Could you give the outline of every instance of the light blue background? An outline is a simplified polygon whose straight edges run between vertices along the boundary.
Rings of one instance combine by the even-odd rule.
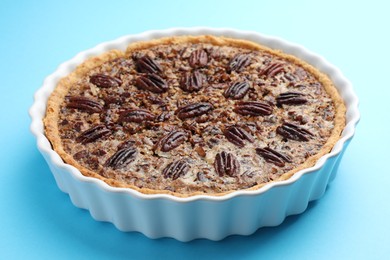
[[[191,258],[258,259],[262,258],[283,259],[390,259],[390,204],[389,135],[390,123],[389,6],[383,1],[297,1],[184,1],[64,1],[33,1],[29,2],[0,0],[0,160],[0,259],[10,259],[155,258],[168,259]],[[201,240],[183,243],[170,239],[151,240],[138,233],[123,233],[115,229],[113,225],[94,221],[87,211],[74,207],[66,194],[59,191],[47,166],[35,146],[35,140],[28,130],[30,122],[27,112],[32,102],[33,93],[39,88],[45,76],[53,72],[59,64],[69,59],[79,52],[107,40],[152,29],[162,29],[177,26],[229,27],[260,32],[281,37],[300,44],[324,56],[343,71],[352,82],[361,101],[362,118],[355,136],[340,166],[339,174],[322,199],[311,204],[305,214],[290,217],[279,227],[260,229],[250,237],[232,236],[220,242]]]

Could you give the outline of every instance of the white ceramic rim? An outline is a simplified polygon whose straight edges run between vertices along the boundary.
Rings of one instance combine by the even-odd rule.
[[[41,88],[37,90],[34,96],[34,102],[29,112],[32,122],[30,126],[30,131],[37,137],[37,145],[40,151],[48,155],[50,160],[58,167],[71,173],[73,177],[82,182],[90,182],[96,184],[102,189],[109,192],[114,192],[125,193],[140,199],[148,200],[155,199],[167,199],[172,201],[184,203],[197,200],[220,201],[225,201],[237,196],[256,196],[266,192],[273,187],[289,185],[294,183],[305,174],[309,174],[321,168],[329,158],[336,156],[342,152],[344,143],[345,143],[354,136],[355,128],[360,118],[358,107],[359,102],[357,97],[349,80],[345,78],[341,71],[321,56],[310,51],[300,45],[288,42],[278,37],[264,35],[253,31],[245,31],[228,28],[193,27],[191,28],[174,28],[162,30],[153,30],[144,32],[139,34],[123,36],[115,40],[102,43],[90,49],[79,53],[71,59],[63,63],[50,75],[46,77]],[[347,106],[346,119],[346,125],[339,140],[335,144],[331,152],[321,157],[314,166],[299,171],[286,180],[269,183],[256,190],[237,190],[222,196],[200,195],[196,195],[188,197],[178,197],[168,194],[145,194],[129,188],[119,188],[110,186],[103,181],[95,178],[85,176],[75,167],[63,162],[62,158],[53,150],[49,141],[44,134],[43,118],[46,111],[46,103],[49,96],[60,79],[68,74],[84,61],[90,57],[95,56],[112,49],[118,49],[123,51],[130,42],[141,41],[170,36],[187,35],[205,35],[205,34],[250,40],[275,49],[279,49],[286,53],[291,54],[306,61],[328,75],[334,83],[338,89]],[[343,86],[341,90],[338,86]]]

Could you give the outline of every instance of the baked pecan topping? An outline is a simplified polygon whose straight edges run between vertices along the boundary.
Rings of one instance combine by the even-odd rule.
[[[286,162],[291,163],[291,159],[289,156],[285,155],[282,154],[268,147],[264,147],[266,148],[256,148],[256,153],[264,158],[266,162],[272,163],[280,167],[284,167]]]
[[[174,130],[169,133],[161,138],[158,142],[157,145],[163,153],[164,152],[168,152],[174,149],[183,143],[188,139],[188,134],[186,131],[180,130]]]
[[[249,55],[247,54],[243,54],[239,53],[233,57],[229,63],[227,71],[230,72],[234,71],[239,72],[240,72],[251,63],[251,59]]]
[[[233,154],[222,151],[216,155],[214,163],[214,167],[216,171],[220,177],[227,175],[231,177],[238,175],[240,172],[240,165],[238,161],[234,155]]]
[[[227,98],[238,99],[242,99],[247,93],[250,87],[250,84],[246,81],[242,81],[244,82],[235,82],[232,84],[225,90],[224,95]]]
[[[162,172],[164,178],[172,178],[170,179],[175,180],[177,179],[181,176],[185,175],[190,169],[190,165],[187,163],[185,159],[181,159],[174,162],[169,163],[164,169]]]
[[[276,99],[277,103],[279,106],[284,104],[287,105],[298,105],[302,104],[307,103],[307,99],[306,99],[304,94],[297,92],[287,92],[279,95]]]
[[[284,71],[284,64],[277,62],[273,63],[272,63],[267,66],[262,70],[260,71],[260,75],[266,75],[268,77],[272,77],[281,72]]]
[[[213,107],[210,103],[206,102],[201,102],[197,103],[193,103],[183,107],[179,107],[176,111],[177,116],[182,120],[189,118],[197,117],[207,113],[213,109]]]
[[[147,90],[154,93],[162,93],[167,91],[168,90],[168,86],[165,81],[164,79],[163,79],[159,76],[155,74],[146,74],[148,75],[138,77],[136,81],[136,84],[140,89]]]
[[[77,142],[84,144],[86,144],[94,141],[109,134],[111,131],[108,129],[107,129],[105,125],[97,125],[81,133],[76,139]]]
[[[120,116],[118,122],[132,122],[141,123],[146,121],[150,121],[154,120],[155,117],[156,116],[149,111],[144,109],[132,109],[124,111],[120,114]]]
[[[285,177],[287,172],[300,167],[312,156],[325,149],[324,145],[334,134],[338,104],[326,90],[327,82],[320,81],[316,71],[309,70],[297,60],[280,55],[276,52],[259,49],[255,50],[228,44],[223,46],[209,42],[196,43],[182,39],[176,44],[164,44],[148,45],[133,51],[129,50],[125,56],[109,60],[80,74],[80,79],[65,88],[66,96],[54,113],[58,116],[54,122],[58,127],[58,134],[66,152],[82,166],[124,185],[133,185],[145,192],[149,189],[158,192],[167,190],[180,196],[191,196],[195,193],[215,194],[245,189]]]
[[[202,49],[198,50],[196,50],[192,52],[189,58],[189,63],[192,68],[198,68],[206,66],[208,62],[208,55],[206,51]]]
[[[136,159],[138,153],[136,148],[132,146],[130,147],[124,148],[119,150],[108,159],[105,164],[106,167],[110,167],[114,169],[119,169],[124,167]]]
[[[262,116],[271,115],[273,110],[273,109],[269,104],[256,101],[240,101],[235,104],[235,106],[234,111],[239,114],[246,116],[246,115],[253,116]]]
[[[90,77],[90,83],[102,88],[110,88],[119,87],[122,83],[122,81],[118,78],[103,74],[95,74]]]
[[[79,96],[71,96],[73,97],[68,97],[68,102],[65,107],[78,109],[83,110],[92,113],[98,113],[102,111],[103,109],[103,105],[102,105],[97,101],[94,100],[90,98]]]
[[[149,56],[147,55],[142,56],[144,57],[138,58],[138,60],[136,62],[136,67],[138,72],[144,73],[148,73],[157,74],[162,72],[162,69],[158,63]]]
[[[207,80],[205,75],[202,73],[198,71],[193,71],[195,72],[187,72],[182,78],[180,84],[180,88],[185,91],[188,92],[193,92],[198,91],[202,88],[206,81]]]
[[[236,146],[243,147],[245,146],[245,142],[244,141],[246,140],[252,143],[254,142],[254,140],[252,136],[246,131],[241,127],[236,125],[231,126],[227,127],[226,127],[224,131],[223,132],[226,138],[232,143],[236,145]]]
[[[309,138],[313,137],[314,135],[309,131],[303,128],[298,126],[291,123],[284,123],[284,124],[278,127],[277,128],[276,132],[282,136],[288,139],[299,141],[309,141]]]

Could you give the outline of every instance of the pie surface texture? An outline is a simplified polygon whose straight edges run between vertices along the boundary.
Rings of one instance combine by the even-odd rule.
[[[329,152],[340,137],[341,132],[345,125],[345,107],[336,89],[326,75],[300,59],[249,41],[204,35],[206,36],[179,36],[130,44],[125,52],[113,50],[87,60],[59,82],[48,101],[46,115],[44,119],[45,133],[55,150],[65,162],[74,166],[84,175],[100,179],[115,187],[128,187],[147,194],[169,193],[179,197],[186,197],[198,194],[221,195],[237,190],[257,189],[269,182],[288,179],[297,171],[313,166],[320,157]]]

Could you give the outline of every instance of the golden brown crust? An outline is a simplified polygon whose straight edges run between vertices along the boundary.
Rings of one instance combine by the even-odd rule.
[[[61,80],[49,98],[47,105],[46,115],[44,119],[45,133],[51,143],[53,148],[61,157],[64,161],[80,170],[83,175],[93,177],[101,180],[112,186],[117,187],[130,188],[146,194],[170,194],[179,197],[186,197],[206,194],[199,192],[188,194],[183,194],[166,190],[156,190],[143,188],[139,188],[133,185],[129,185],[113,179],[106,178],[80,165],[72,156],[65,152],[59,136],[58,123],[60,105],[68,92],[71,86],[87,73],[91,69],[116,58],[123,57],[136,50],[144,49],[163,44],[194,43],[210,43],[216,45],[238,47],[253,50],[262,50],[292,62],[300,66],[315,76],[319,82],[323,85],[326,91],[332,99],[335,105],[336,110],[334,122],[334,128],[331,135],[320,151],[316,154],[310,157],[302,164],[290,171],[283,174],[277,181],[288,179],[297,172],[303,169],[313,166],[318,160],[322,156],[330,152],[334,145],[339,139],[342,131],[345,125],[345,115],[346,109],[344,103],[337,90],[333,85],[329,78],[312,66],[295,57],[276,50],[272,50],[266,47],[249,41],[208,35],[202,36],[188,36],[170,37],[153,40],[145,42],[138,42],[130,44],[125,53],[117,50],[113,50],[98,56],[90,58],[76,68],[77,69]],[[268,183],[263,183],[252,187],[246,190],[256,190]],[[211,196],[221,196],[234,191],[233,190],[228,192],[209,194]]]

